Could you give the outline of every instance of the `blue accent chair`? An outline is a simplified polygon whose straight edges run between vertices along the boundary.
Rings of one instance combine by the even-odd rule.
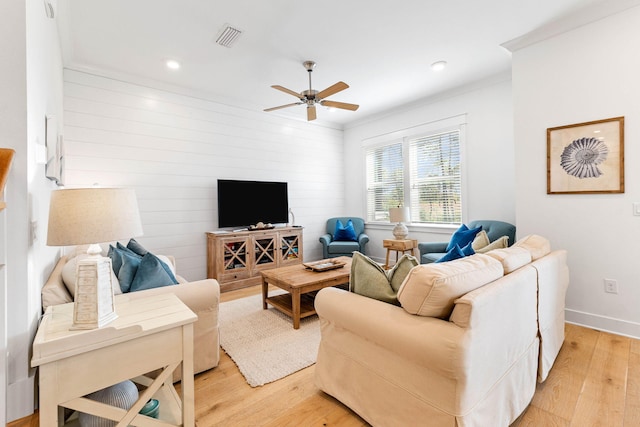
[[[481,225],[483,230],[486,232],[490,242],[506,235],[509,239],[509,246],[515,243],[516,227],[510,223],[494,220],[476,220],[468,223],[467,226],[471,229],[476,228]],[[447,246],[449,242],[439,242],[419,243],[418,247],[420,254],[420,264],[432,263],[445,255]]]
[[[326,227],[326,234],[322,235],[319,240],[323,247],[323,259],[344,256],[352,256],[352,251],[358,251],[365,255],[365,244],[369,241],[369,237],[364,232],[364,219],[355,217],[335,217],[327,220]],[[333,236],[336,226],[337,221],[340,220],[345,226],[350,218],[352,221],[357,238],[357,241],[334,241]]]

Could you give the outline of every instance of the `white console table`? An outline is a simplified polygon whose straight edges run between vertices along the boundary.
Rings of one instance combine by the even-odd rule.
[[[70,330],[73,314],[73,303],[48,307],[37,332],[33,346],[32,366],[39,366],[40,426],[53,427],[63,425],[62,413],[65,407],[116,421],[119,426],[176,426],[193,427],[195,423],[194,405],[193,354],[193,324],[198,317],[173,294],[167,294],[132,300],[125,294],[115,296],[117,319],[103,328],[90,330]],[[100,403],[82,396],[128,379],[147,387],[140,392],[139,399],[129,411]],[[139,411],[152,396],[160,401],[160,413],[159,420],[140,415]],[[172,372],[182,364],[182,382],[179,396],[172,384]],[[154,380],[144,375],[158,369],[162,370]]]

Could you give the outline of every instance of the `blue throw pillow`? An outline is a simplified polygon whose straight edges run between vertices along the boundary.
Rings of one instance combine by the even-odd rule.
[[[333,240],[336,241],[357,241],[356,233],[351,219],[349,219],[346,225],[342,224],[341,220],[337,220]]]
[[[472,241],[462,248],[461,249],[462,252],[464,256],[468,256],[476,254],[472,246],[473,241]]]
[[[148,251],[133,238],[131,238],[128,243],[126,247],[128,249],[141,256],[147,255]]]
[[[120,255],[122,262],[121,266],[118,271],[117,274],[121,289],[123,293],[129,292],[132,284],[137,274],[141,261],[142,257],[134,253],[116,249]]]
[[[118,272],[121,267],[122,263],[122,257],[120,253],[116,248],[111,245],[109,245],[109,249],[107,255],[110,258],[112,262],[112,268],[117,277]]]
[[[140,261],[135,277],[130,287],[130,292],[139,291],[154,288],[178,284],[173,275],[163,262],[154,255],[148,252]]]
[[[457,231],[453,234],[449,243],[446,249],[447,252],[457,245],[461,248],[473,241],[476,236],[481,230],[482,226],[473,229],[469,229],[465,224],[462,224]]]
[[[462,258],[465,256],[461,249],[458,245],[455,245],[452,249],[448,250],[446,254],[434,262],[438,263],[450,261],[457,259]]]
[[[119,242],[116,243],[116,248],[120,250],[121,251],[128,253],[132,255],[135,255],[139,257],[142,257],[143,255],[137,253],[131,249],[123,245]]]

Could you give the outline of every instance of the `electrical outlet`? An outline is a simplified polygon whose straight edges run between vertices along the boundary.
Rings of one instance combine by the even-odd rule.
[[[613,279],[604,279],[604,289],[606,293],[618,294],[618,288],[617,281]]]

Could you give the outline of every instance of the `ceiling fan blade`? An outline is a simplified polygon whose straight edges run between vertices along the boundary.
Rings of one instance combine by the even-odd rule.
[[[321,101],[321,105],[328,107],[331,107],[355,111],[359,108],[359,105],[355,104],[346,103],[340,102],[330,101],[326,100],[328,101]]]
[[[311,121],[316,119],[316,107],[314,106],[308,106],[307,109],[307,117],[308,121]]]
[[[297,103],[293,103],[279,106],[275,107],[268,108],[263,110],[263,111],[267,112],[276,110],[302,104],[302,102],[295,102]]]
[[[340,81],[331,86],[316,94],[316,99],[323,99],[343,90],[344,90],[350,87],[345,83],[341,81]]]
[[[294,96],[299,99],[302,98],[301,94],[294,91],[286,88],[282,86],[278,85],[272,85],[271,87],[275,89],[279,90]]]

